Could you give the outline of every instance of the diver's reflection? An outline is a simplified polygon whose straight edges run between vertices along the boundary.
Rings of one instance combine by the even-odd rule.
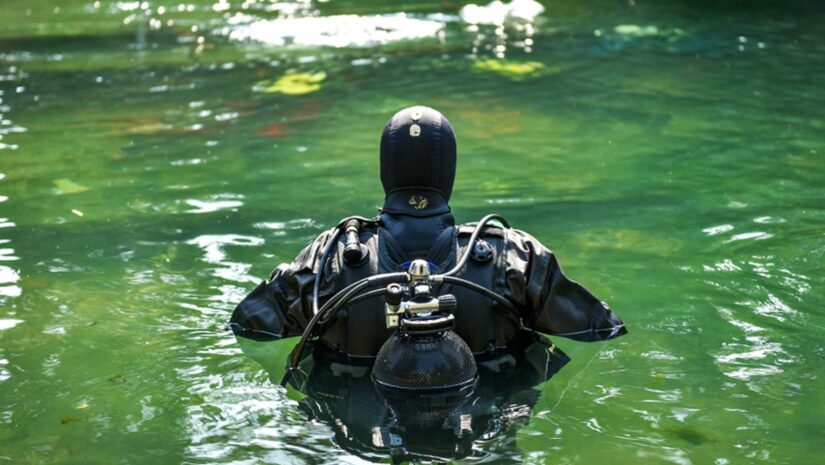
[[[541,393],[535,386],[547,380],[571,360],[548,339],[536,333],[523,331],[512,349],[489,360],[478,363],[479,377],[476,384],[461,392],[444,392],[428,394],[406,394],[378,389],[372,379],[370,367],[324,362],[324,350],[320,344],[306,351],[299,370],[293,371],[288,384],[306,395],[299,405],[311,418],[325,423],[334,431],[336,443],[346,450],[366,459],[393,457],[393,461],[422,460],[448,461],[475,455],[482,455],[493,446],[497,454],[508,455],[508,451],[520,456],[516,449],[515,435],[519,426],[527,423]],[[266,368],[275,383],[283,372],[283,364],[270,357],[265,360],[259,348],[240,339],[242,349]]]

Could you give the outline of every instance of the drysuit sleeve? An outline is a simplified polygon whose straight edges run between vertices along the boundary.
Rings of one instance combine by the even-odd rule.
[[[622,322],[613,312],[606,303],[601,301],[581,285],[569,279],[564,275],[555,255],[534,238],[524,232],[516,230],[507,230],[506,287],[509,292],[509,297],[523,308],[522,320],[526,327],[551,335],[556,335],[582,341],[593,341],[610,339],[622,335],[627,332]]]
[[[236,335],[258,340],[271,340],[300,335],[311,317],[312,294],[318,262],[331,233],[330,231],[322,234],[302,250],[292,263],[279,265],[272,273],[269,279],[262,282],[236,306],[228,324]]]

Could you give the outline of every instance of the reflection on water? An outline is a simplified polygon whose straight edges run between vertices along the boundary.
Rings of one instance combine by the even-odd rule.
[[[356,15],[337,15],[321,17],[295,17],[271,20],[264,20],[244,14],[238,14],[227,21],[229,25],[220,32],[232,40],[261,42],[268,45],[279,46],[291,45],[301,47],[374,47],[406,40],[429,39],[439,34],[445,25],[441,22],[433,20],[412,18],[402,13],[360,16]]]
[[[319,47],[352,48],[368,48],[382,46],[404,41],[422,41],[436,39],[443,44],[446,39],[446,28],[448,24],[461,22],[465,31],[473,35],[470,57],[489,54],[501,59],[505,58],[508,47],[520,49],[527,53],[532,51],[536,29],[535,20],[545,10],[542,5],[532,0],[514,0],[508,3],[495,1],[485,5],[468,4],[462,7],[457,15],[438,13],[414,16],[403,13],[375,15],[321,15],[319,10],[309,7],[307,2],[301,8],[287,10],[279,8],[282,14],[279,19],[265,19],[242,11],[227,18],[225,27],[215,32],[234,41],[252,41],[272,46],[304,48]],[[351,63],[356,66],[373,63],[371,58],[358,58]],[[316,57],[304,57],[303,63],[315,62]]]
[[[19,148],[18,144],[6,142],[6,138],[12,135],[25,133],[27,129],[13,122],[11,116],[12,108],[9,101],[12,94],[17,98],[26,91],[24,80],[29,76],[16,66],[10,66],[6,68],[0,66],[0,70],[6,71],[7,74],[0,74],[0,157],[12,153]],[[8,195],[0,195],[0,262],[16,262],[21,259],[16,256],[12,241],[8,238],[9,230],[17,226],[14,221],[3,215],[11,215],[10,205],[15,203],[14,199],[10,200]],[[10,265],[0,265],[0,305],[6,305],[5,299],[19,297],[23,291],[18,284],[20,280],[19,269]],[[0,192],[7,192],[5,188],[6,176],[5,169],[0,174]],[[10,319],[6,322],[14,322],[19,320]],[[6,95],[7,89],[10,95]],[[1,84],[12,84],[11,86]]]
[[[17,284],[20,278],[18,272],[11,267],[0,265],[0,296],[13,297],[19,297],[22,291]]]
[[[400,394],[376,389],[369,367],[354,367],[315,361],[313,355],[307,355],[297,371],[288,376],[290,386],[305,395],[298,406],[310,419],[322,422],[332,433],[332,439],[337,446],[363,459],[381,461],[389,456],[394,461],[449,461],[471,457],[475,460],[518,455],[515,439],[519,427],[526,424],[541,394],[535,387],[548,380],[569,362],[569,358],[546,339],[524,332],[526,349],[513,354],[506,354],[479,364],[479,380],[471,391],[459,394]],[[282,342],[261,343],[239,338],[238,342],[246,354],[262,364],[274,382],[284,375],[284,366],[272,363],[280,360],[274,347]],[[267,442],[270,447],[278,443]]]
[[[209,196],[211,197],[207,200],[186,199],[182,202],[193,208],[185,211],[187,213],[201,214],[214,212],[226,209],[233,209],[242,206],[243,204],[242,200],[234,200],[237,199],[241,199],[244,197],[231,194],[218,194],[220,195]]]

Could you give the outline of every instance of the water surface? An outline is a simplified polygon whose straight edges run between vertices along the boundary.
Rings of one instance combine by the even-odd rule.
[[[825,252],[825,187],[822,7],[812,1],[777,8],[769,2],[552,2],[537,18],[476,25],[458,2],[318,2],[6,0],[0,14],[0,464],[143,464],[362,463],[334,442],[329,426],[308,420],[293,394],[273,385],[266,370],[245,355],[224,327],[233,306],[278,263],[289,260],[312,238],[348,214],[371,215],[382,202],[377,153],[380,128],[397,109],[419,103],[436,107],[450,119],[459,136],[459,170],[452,203],[458,221],[471,221],[495,210],[554,249],[568,274],[609,302],[630,328],[630,335],[601,345],[556,340],[573,361],[541,389],[528,423],[513,431],[514,444],[478,443],[472,461],[488,463],[817,464],[825,429],[823,256]],[[348,15],[347,28],[336,28],[335,15]],[[283,359],[293,343],[275,349]]]

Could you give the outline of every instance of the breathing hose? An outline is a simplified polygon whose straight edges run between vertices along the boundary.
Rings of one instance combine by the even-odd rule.
[[[503,224],[505,228],[510,228],[509,222],[500,215],[496,214],[489,214],[481,219],[476,226],[468,242],[465,252],[455,267],[441,275],[435,275],[438,276],[450,276],[454,275],[460,271],[466,263],[469,257],[477,239],[480,233],[486,224],[492,220],[496,219]]]
[[[318,301],[321,278],[327,262],[329,255],[331,252],[342,232],[342,227],[336,227],[325,248],[321,258],[314,282],[312,298],[312,305],[313,315],[318,314]]]
[[[389,273],[372,276],[358,281],[350,285],[343,289],[327,302],[316,312],[308,323],[301,337],[294,350],[294,354],[289,363],[289,371],[296,369],[303,354],[304,347],[313,333],[315,327],[324,315],[329,312],[336,311],[348,303],[351,298],[360,291],[367,287],[390,284],[388,283],[403,281],[407,279],[407,274],[400,272],[398,273]],[[285,386],[287,378],[286,376],[281,384]]]

